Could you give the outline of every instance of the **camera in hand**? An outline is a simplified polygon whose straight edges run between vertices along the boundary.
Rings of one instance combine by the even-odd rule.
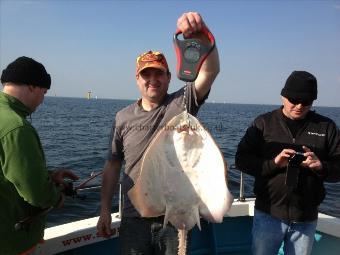
[[[292,156],[290,158],[287,167],[286,171],[286,175],[285,182],[286,186],[294,188],[297,186],[300,169],[299,167],[303,160],[304,161],[306,158],[303,152],[297,152]]]
[[[299,167],[302,162],[303,161],[307,158],[305,157],[303,152],[297,152],[292,156],[290,157],[289,161],[289,165],[291,166],[295,166]]]

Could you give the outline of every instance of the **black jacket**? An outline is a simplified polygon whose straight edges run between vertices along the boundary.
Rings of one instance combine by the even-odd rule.
[[[325,197],[324,181],[335,182],[340,181],[340,133],[335,123],[330,119],[311,111],[307,115],[304,123],[297,133],[295,137],[293,137],[286,123],[286,122],[281,108],[257,117],[251,126],[247,129],[246,133],[238,145],[235,162],[237,169],[242,171],[255,177],[254,190],[256,197],[255,208],[270,214],[280,219],[303,222],[317,219],[318,207]],[[299,168],[298,186],[294,189],[286,186],[285,181],[286,168],[277,168],[274,162],[274,158],[285,148],[291,148],[298,151],[302,151],[302,144],[308,147],[316,154],[323,164],[323,169],[317,173],[309,169],[303,168]]]

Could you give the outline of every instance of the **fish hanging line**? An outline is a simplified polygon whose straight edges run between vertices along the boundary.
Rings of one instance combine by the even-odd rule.
[[[205,129],[204,127],[202,131],[202,129],[196,126],[191,124],[191,122],[192,116],[191,118],[187,108],[187,94],[186,92],[188,88],[190,83],[186,81],[184,89],[183,101],[184,109],[186,120],[187,125],[190,130],[198,132],[202,135],[204,141],[207,137],[207,134]],[[181,126],[180,128],[182,128]]]
[[[185,84],[184,91],[183,100],[184,110],[186,114],[186,119],[190,129],[190,127],[191,127],[189,115],[187,107],[187,99],[186,92],[188,88],[189,84],[187,81]]]

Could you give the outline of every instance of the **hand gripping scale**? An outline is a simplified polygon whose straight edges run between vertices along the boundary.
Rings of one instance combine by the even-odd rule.
[[[202,31],[208,38],[210,42],[210,45],[201,41],[201,40],[193,38],[183,39],[185,40],[179,40],[178,37],[182,32],[179,30],[177,30],[173,38],[176,55],[177,61],[176,69],[178,78],[183,81],[188,82],[195,81],[197,77],[202,64],[207,57],[215,46],[215,41],[214,37],[210,31],[205,27],[203,27]]]

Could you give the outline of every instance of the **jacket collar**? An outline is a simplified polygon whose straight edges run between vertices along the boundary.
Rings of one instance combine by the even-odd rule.
[[[19,100],[16,98],[5,93],[1,91],[0,94],[0,105],[7,105],[11,108],[22,117],[26,117],[31,114],[30,110]]]
[[[281,107],[278,109],[276,109],[278,115],[282,120],[286,120],[288,118],[284,115],[283,110],[283,106],[279,106]],[[313,110],[309,110],[309,111],[306,115],[304,119],[301,119],[304,121],[311,120],[315,114],[315,111]]]

